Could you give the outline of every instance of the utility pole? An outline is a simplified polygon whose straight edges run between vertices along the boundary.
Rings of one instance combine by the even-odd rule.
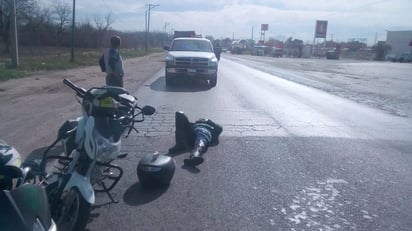
[[[375,43],[373,44],[377,44],[377,36],[378,36],[376,31],[375,33]]]
[[[11,29],[10,27],[11,33],[11,48],[12,62],[12,66],[13,68],[17,68],[19,64],[18,47],[17,36],[17,32],[16,13],[16,7],[15,0],[12,0],[11,25]]]
[[[75,0],[73,0],[73,4],[72,21],[72,28],[71,45],[71,60],[69,61],[74,62],[74,45],[75,35],[74,37],[75,31]]]
[[[145,13],[146,17],[145,18],[146,23],[145,44],[145,50],[148,51],[148,34],[150,30],[150,13],[151,9],[155,8],[156,7],[161,5],[155,4],[157,5],[153,4],[147,4],[148,8]]]
[[[167,22],[165,22],[164,27],[164,31],[165,35],[164,44],[166,44],[168,39],[167,26],[170,24]]]
[[[167,22],[165,22],[164,27],[164,31],[163,29],[164,33],[167,33],[167,26],[170,24]]]

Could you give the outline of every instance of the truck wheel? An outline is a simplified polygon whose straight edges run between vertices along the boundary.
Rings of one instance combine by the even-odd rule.
[[[172,84],[171,80],[170,79],[166,79],[165,83],[166,81],[166,86],[171,86]]]
[[[210,79],[209,80],[211,87],[215,87],[217,84],[217,75],[212,78]]]
[[[171,86],[172,85],[172,81],[170,77],[166,74],[165,77],[165,82],[166,86]]]

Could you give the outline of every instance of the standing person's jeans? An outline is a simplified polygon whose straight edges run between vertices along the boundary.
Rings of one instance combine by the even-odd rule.
[[[123,89],[123,77],[119,77],[111,74],[107,74],[106,79],[106,84],[107,86],[111,86],[122,87]]]

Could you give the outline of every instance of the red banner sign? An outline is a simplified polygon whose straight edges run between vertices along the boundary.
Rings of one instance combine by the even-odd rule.
[[[318,20],[316,21],[315,38],[326,38],[327,28],[328,21]]]

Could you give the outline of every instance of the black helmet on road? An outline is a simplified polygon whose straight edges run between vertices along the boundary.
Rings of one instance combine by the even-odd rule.
[[[146,154],[139,162],[137,168],[137,172],[138,178],[140,182],[143,186],[162,186],[170,184],[171,181],[174,175],[175,169],[175,160],[169,156],[158,154],[160,153],[152,153],[150,154]]]

